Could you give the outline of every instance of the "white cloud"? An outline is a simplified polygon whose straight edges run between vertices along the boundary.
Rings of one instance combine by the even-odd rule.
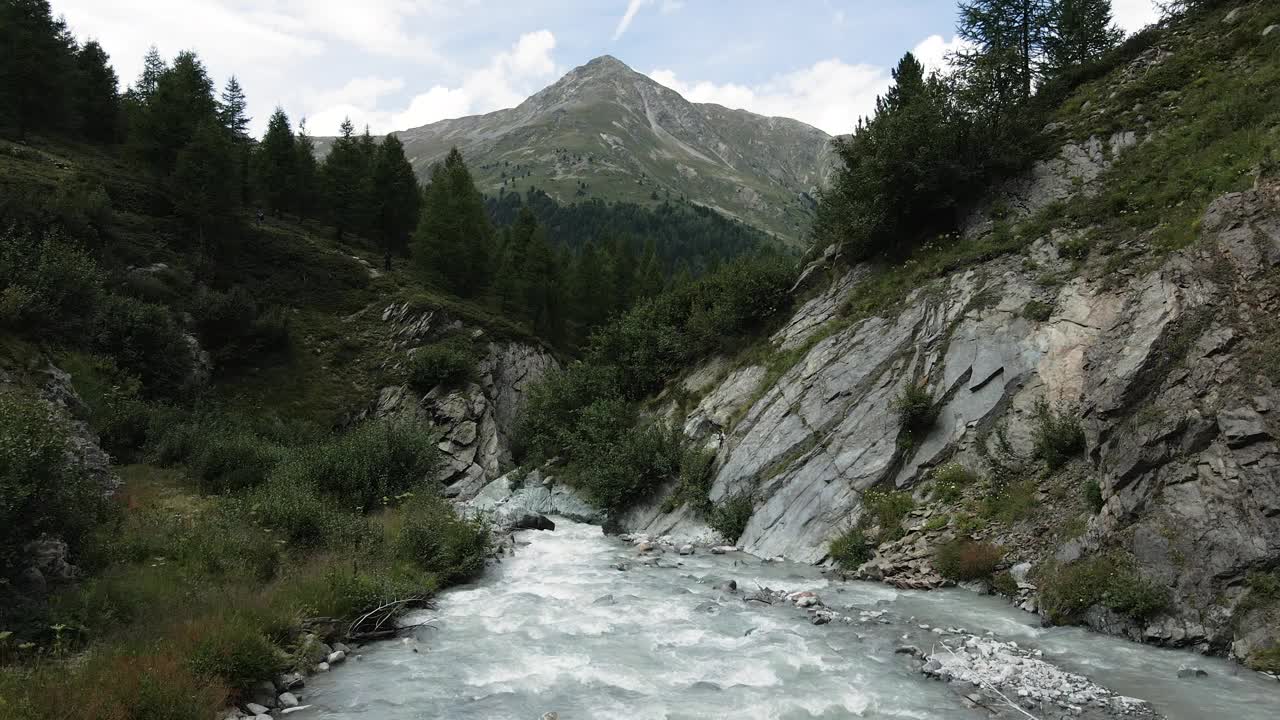
[[[1113,16],[1116,24],[1127,32],[1132,33],[1137,31],[1159,19],[1160,12],[1154,0],[1113,0],[1112,5]]]
[[[956,52],[971,46],[972,45],[958,36],[953,36],[949,41],[940,35],[932,35],[919,43],[912,52],[925,68],[930,71],[949,72],[952,68],[951,57]]]
[[[510,49],[494,56],[484,68],[467,73],[458,87],[437,85],[413,97],[403,109],[387,109],[382,97],[406,86],[402,79],[364,78],[350,82],[338,89],[313,95],[308,122],[309,131],[316,134],[335,134],[344,118],[349,117],[358,128],[368,127],[376,134],[416,127],[445,119],[487,112],[516,105],[558,73],[552,55],[557,41],[550,31],[542,30],[522,35]]]
[[[751,86],[732,83],[720,84],[705,81],[692,83],[683,82],[671,70],[655,70],[649,74],[656,81],[675,90],[691,101],[713,103],[766,115],[793,117],[832,134],[846,133],[853,130],[857,119],[873,112],[875,97],[889,86],[889,72],[884,68],[863,64],[851,65],[837,59],[829,59],[800,70],[778,76],[763,84]]]
[[[859,118],[870,116],[874,110],[876,97],[884,93],[892,82],[889,68],[863,64],[848,64],[836,58],[816,63],[810,67],[780,75],[765,83],[751,86],[732,83],[719,84],[707,81],[684,82],[671,70],[659,69],[649,73],[650,77],[695,102],[713,103],[766,115],[791,117],[807,123],[834,135],[848,133],[854,129]],[[919,43],[913,51],[928,69],[946,69],[946,55],[964,45],[957,37],[948,41],[936,34]]]
[[[627,7],[615,30],[613,38],[616,41],[627,31],[634,18],[642,7],[651,3],[653,0],[629,0]]]

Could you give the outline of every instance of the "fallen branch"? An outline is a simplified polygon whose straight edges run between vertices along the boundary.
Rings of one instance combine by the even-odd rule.
[[[426,597],[415,596],[388,602],[361,615],[349,626],[346,637],[350,641],[367,641],[391,638],[428,625],[431,621],[405,626],[396,625],[395,621],[410,608],[432,607],[431,602]]]

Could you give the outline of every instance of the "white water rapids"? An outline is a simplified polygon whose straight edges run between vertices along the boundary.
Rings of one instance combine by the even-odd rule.
[[[918,663],[893,651],[908,640],[929,651],[932,636],[917,625],[958,626],[1042,650],[1046,659],[1125,695],[1142,698],[1173,720],[1280,718],[1280,684],[1226,662],[1183,652],[1147,647],[1073,628],[1041,629],[1035,616],[1018,611],[1003,600],[962,591],[904,592],[872,583],[828,583],[810,566],[763,562],[745,555],[664,557],[665,564],[683,563],[682,568],[634,566],[624,573],[610,566],[621,560],[635,561],[635,549],[590,526],[558,519],[556,532],[520,532],[517,540],[528,543],[475,584],[445,593],[415,642],[376,644],[354,651],[363,656],[310,679],[300,693],[311,708],[290,715],[295,720],[503,720],[536,720],[552,710],[563,720],[614,718],[631,720],[714,718],[984,718],[984,711],[966,709],[958,692],[917,672]],[[746,591],[758,584],[778,589],[817,591],[828,605],[849,615],[848,607],[879,611],[904,622],[814,625],[796,608],[749,603],[714,588],[730,578]],[[1179,679],[1176,671],[1184,664],[1205,668],[1209,677]],[[613,604],[596,601],[612,594]]]

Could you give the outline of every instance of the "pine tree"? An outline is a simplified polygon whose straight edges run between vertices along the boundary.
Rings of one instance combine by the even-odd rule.
[[[158,48],[152,45],[144,56],[144,66],[141,74],[133,90],[142,102],[148,101],[155,92],[158,86],[160,78],[168,69],[168,65],[159,52]]]
[[[433,168],[430,182],[424,193],[424,202],[418,227],[413,238],[413,256],[421,274],[429,281],[436,283],[462,297],[477,297],[488,287],[493,235],[483,200],[459,151],[454,147],[442,163]]]
[[[354,125],[347,119],[342,123],[340,136],[335,139],[322,168],[325,203],[338,240],[342,241],[346,233],[360,230],[367,173],[367,165],[358,141],[354,136]]]
[[[4,0],[0,5],[0,124],[11,126],[20,138],[33,128],[63,129],[73,126],[72,86],[68,79],[74,70],[75,44],[63,21],[53,19],[48,0]]]
[[[285,210],[290,209],[295,205],[293,194],[295,187],[297,152],[289,120],[283,109],[277,107],[269,120],[267,128],[262,140],[254,150],[251,163],[252,181],[256,196],[266,209],[279,217]]]
[[[191,138],[178,153],[171,183],[176,191],[178,212],[197,233],[202,251],[208,254],[211,249],[208,243],[210,231],[230,220],[239,200],[238,185],[235,180],[235,158],[233,141],[228,132],[211,116],[195,130]]]
[[[251,120],[246,114],[247,102],[244,92],[237,78],[233,74],[227,82],[221,96],[218,111],[222,124],[231,132],[234,137],[248,139],[248,127]]]
[[[1094,62],[1123,39],[1125,33],[1113,24],[1111,0],[1054,0],[1048,12],[1046,33],[1044,42],[1045,50],[1044,67],[1046,75],[1055,76],[1070,68]]]
[[[578,345],[583,344],[592,330],[605,322],[609,316],[611,299],[603,271],[605,264],[595,243],[588,241],[577,255],[569,269],[568,291],[574,323],[574,338]]]
[[[659,294],[663,288],[663,273],[656,243],[651,236],[647,241],[642,261],[636,273],[635,288],[635,294],[637,299],[653,297]]]
[[[314,143],[307,134],[305,118],[300,121],[295,144],[296,159],[295,164],[295,174],[294,211],[302,218],[312,217],[316,212],[319,204],[320,184],[319,168],[315,156]]]
[[[378,148],[373,166],[372,177],[373,220],[376,234],[386,253],[405,254],[408,250],[408,238],[418,224],[422,196],[414,170],[404,154],[403,145],[394,134],[388,134]]]
[[[209,122],[219,122],[216,103],[213,94],[213,84],[203,64],[195,53],[184,50],[175,59],[173,65],[159,75],[154,91],[141,109],[136,125],[131,128],[131,138],[142,156],[156,172],[169,174],[175,166],[177,154],[190,142],[199,128]]]
[[[535,234],[539,232],[539,224],[532,210],[527,206],[522,206],[515,221],[503,231],[501,246],[498,251],[499,258],[494,276],[493,289],[504,315],[528,319],[527,297],[530,280],[529,267],[526,261],[531,243]]]
[[[117,75],[109,63],[109,57],[97,41],[89,40],[77,53],[77,85],[75,96],[81,121],[81,129],[85,136],[92,140],[107,143],[119,140],[121,109]]]

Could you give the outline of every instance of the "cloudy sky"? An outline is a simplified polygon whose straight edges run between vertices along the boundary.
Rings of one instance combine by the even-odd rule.
[[[78,36],[98,38],[110,55],[124,85],[137,78],[144,52],[154,43],[167,58],[184,48],[197,50],[220,85],[234,73],[248,93],[255,132],[260,132],[275,105],[283,106],[294,120],[306,116],[311,134],[333,134],[345,116],[377,133],[513,106],[574,67],[602,54],[612,55],[694,100],[800,119],[832,133],[848,132],[888,83],[888,69],[906,50],[915,49],[927,63],[940,63],[954,40],[955,0],[467,0],[52,0],[53,12],[64,15]],[[1130,32],[1155,19],[1154,0],[1113,0],[1117,22]]]

